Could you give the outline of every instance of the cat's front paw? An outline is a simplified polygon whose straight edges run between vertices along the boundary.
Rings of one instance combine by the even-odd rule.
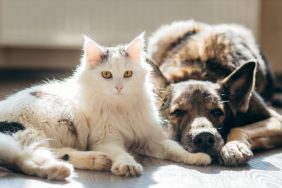
[[[40,167],[40,172],[37,174],[41,177],[45,178],[49,180],[63,180],[71,176],[73,172],[73,167],[71,164],[64,162],[58,161],[60,162],[52,162],[45,164],[44,165]]]
[[[115,162],[114,162],[111,169],[112,173],[116,175],[129,177],[130,176],[139,176],[141,175],[143,171],[143,167],[140,164],[133,160],[120,160]]]
[[[204,153],[189,153],[186,157],[184,161],[185,164],[192,165],[207,165],[211,163],[211,158],[208,154]]]
[[[242,142],[236,141],[233,141],[226,143],[222,148],[220,152],[220,159],[222,164],[229,166],[235,166],[239,165],[244,164],[253,157],[253,154],[249,147],[244,143]]]
[[[112,162],[108,155],[105,154],[101,152],[92,151],[94,152],[89,152],[87,157],[85,161],[84,162],[88,164],[85,166],[88,166],[90,170],[107,171],[111,170]]]
[[[82,169],[94,170],[103,171],[110,171],[110,170],[112,166],[112,162],[109,156],[104,153],[95,151],[91,151],[86,153],[87,156],[85,157],[84,161],[81,161],[81,162],[86,164],[82,165],[86,167]]]

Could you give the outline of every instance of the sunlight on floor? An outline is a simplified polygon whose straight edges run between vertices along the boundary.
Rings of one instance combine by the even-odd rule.
[[[194,185],[199,185],[199,181],[201,181],[202,180],[198,179],[200,172],[192,169],[193,173],[192,174],[189,170],[187,174],[187,169],[183,167],[176,165],[168,165],[166,166],[160,167],[157,171],[152,174],[152,177],[156,184],[150,186],[150,188],[159,187],[168,187],[172,188],[187,187],[188,184],[190,187]]]
[[[39,180],[25,179],[20,187],[25,188],[31,188],[35,187],[40,188],[50,188],[50,184],[57,185],[55,186],[62,187],[69,187],[71,184],[71,187],[80,188],[84,188],[84,185],[81,183],[73,179],[69,180],[65,181],[67,182],[51,181],[43,181]]]

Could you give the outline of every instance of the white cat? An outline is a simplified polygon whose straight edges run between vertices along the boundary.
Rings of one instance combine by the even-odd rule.
[[[52,179],[63,179],[72,175],[72,167],[69,163],[73,164],[75,168],[95,170],[111,170],[114,174],[124,176],[139,176],[142,172],[142,166],[127,152],[129,151],[157,158],[170,160],[187,164],[207,165],[212,161],[208,155],[201,153],[189,153],[175,142],[168,139],[161,127],[158,113],[154,105],[155,101],[150,80],[150,67],[145,61],[143,47],[143,35],[140,35],[129,44],[110,48],[101,46],[85,36],[84,49],[84,54],[80,64],[73,76],[62,81],[56,81],[26,89],[15,94],[0,102],[0,133],[0,149],[0,160],[2,164],[10,168],[19,170],[26,174]]]

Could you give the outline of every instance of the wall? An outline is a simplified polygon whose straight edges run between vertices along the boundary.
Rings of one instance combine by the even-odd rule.
[[[130,40],[144,30],[149,34],[161,25],[177,20],[184,20],[193,18],[197,20],[212,23],[234,22],[245,25],[251,29],[257,34],[259,21],[260,0],[156,0],[104,0],[85,0],[81,1],[75,0],[61,0],[57,1],[53,0],[48,1],[44,0],[0,0],[0,29],[0,45],[12,47],[51,47],[76,48],[80,47],[82,39],[82,34],[87,34],[93,37],[99,42],[106,44],[118,43]]]
[[[260,33],[261,46],[263,51],[271,65],[274,72],[280,74],[282,74],[282,1],[280,0],[264,0],[262,1],[261,12],[261,35]]]
[[[257,37],[259,34],[259,23],[260,6],[261,0],[151,0],[85,0],[81,1],[77,0],[0,0],[0,68],[72,68],[78,63],[82,41],[82,34],[86,34],[92,37],[98,42],[104,44],[114,44],[128,42],[145,29],[147,36],[161,25],[169,23],[176,20],[184,20],[193,18],[197,20],[213,24],[218,23],[235,23],[242,24],[250,28]]]

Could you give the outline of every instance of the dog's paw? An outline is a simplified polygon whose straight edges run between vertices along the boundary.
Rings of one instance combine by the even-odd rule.
[[[189,153],[187,157],[185,158],[184,162],[185,164],[194,165],[207,165],[211,163],[211,158],[208,154],[202,153]]]
[[[141,175],[143,171],[143,167],[140,164],[133,160],[120,160],[113,163],[113,164],[111,169],[112,173],[116,175],[129,177],[130,176],[139,176]]]
[[[88,154],[87,152],[87,157],[84,162],[88,164],[87,165],[85,165],[89,167],[89,170],[106,171],[110,171],[112,164],[112,162],[108,155],[105,154],[101,152],[89,152]]]
[[[73,167],[71,164],[64,162],[60,162],[60,161],[58,162],[53,162],[45,164],[44,165],[40,167],[40,172],[37,174],[41,177],[45,178],[49,180],[63,180],[71,176],[73,172]]]
[[[245,143],[237,141],[233,141],[226,143],[222,148],[220,152],[220,159],[222,164],[229,166],[235,166],[239,165],[244,164],[253,157],[253,153]]]

